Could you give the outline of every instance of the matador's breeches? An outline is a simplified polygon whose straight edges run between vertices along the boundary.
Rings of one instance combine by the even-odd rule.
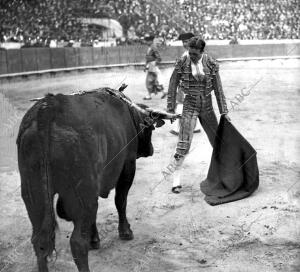
[[[179,136],[175,156],[176,165],[179,167],[182,163],[186,154],[188,154],[191,144],[193,136],[193,132],[198,118],[203,128],[207,135],[212,146],[214,141],[218,125],[218,122],[215,114],[213,108],[212,104],[211,95],[206,95],[202,94],[197,96],[186,95],[183,105],[183,110],[180,125]]]

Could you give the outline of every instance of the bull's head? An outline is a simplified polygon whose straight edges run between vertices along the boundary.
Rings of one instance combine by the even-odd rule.
[[[164,111],[151,109],[145,105],[141,104],[133,104],[134,108],[140,113],[138,133],[139,144],[138,147],[138,157],[145,157],[152,156],[154,151],[153,146],[151,140],[152,135],[152,131],[157,127],[161,127],[165,124],[165,120],[169,120],[173,121],[181,115],[171,114]]]

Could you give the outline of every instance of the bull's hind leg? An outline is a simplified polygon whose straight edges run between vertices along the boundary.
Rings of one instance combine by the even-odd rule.
[[[96,218],[95,221],[91,226],[90,243],[90,249],[99,249],[100,245],[100,240],[96,224]],[[68,217],[68,215],[65,210],[65,205],[61,197],[58,198],[56,209],[57,207],[57,213],[59,217],[68,221],[72,221],[72,219]]]
[[[92,225],[91,228],[90,245],[90,249],[99,249],[100,245],[100,240],[96,224],[96,220]]]
[[[31,241],[33,245],[35,253],[37,257],[38,271],[41,272],[48,272],[47,263],[47,257],[52,254],[55,247],[55,230],[56,222],[53,214],[52,214],[50,205],[52,205],[53,197],[54,196],[50,196],[48,207],[46,207],[43,190],[41,185],[40,178],[35,176],[32,174],[30,179],[25,177],[24,171],[22,171],[21,175],[21,192],[22,198],[24,202],[31,222],[33,231]]]
[[[136,166],[135,161],[131,161],[133,162],[130,162],[125,165],[118,182],[116,187],[115,202],[119,217],[119,227],[118,227],[120,239],[125,240],[130,240],[134,238],[133,233],[127,220],[126,214],[127,198],[128,192],[132,184],[134,178]]]
[[[92,227],[96,220],[96,215],[98,206],[97,197],[94,197],[91,195],[90,199],[86,200],[81,198],[75,194],[69,193],[67,197],[62,197],[63,199],[64,210],[68,217],[73,221],[74,227],[70,240],[71,251],[73,256],[74,261],[79,271],[80,272],[89,272],[88,259],[88,253],[90,246],[91,236],[93,227]]]
[[[79,271],[80,272],[89,272],[88,260],[89,240],[89,233],[88,229],[87,222],[84,222],[84,218],[79,220],[74,221],[74,229],[71,236],[70,241],[71,250],[73,257],[75,263]]]

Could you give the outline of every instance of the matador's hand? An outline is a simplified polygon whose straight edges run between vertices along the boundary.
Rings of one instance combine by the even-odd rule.
[[[167,109],[167,113],[174,114],[175,114],[175,110],[173,109]],[[176,119],[177,118],[172,119],[174,118],[170,119],[170,122],[173,123]]]

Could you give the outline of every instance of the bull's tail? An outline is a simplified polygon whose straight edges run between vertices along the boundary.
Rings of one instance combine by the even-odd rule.
[[[51,177],[50,156],[51,158],[51,124],[55,116],[54,103],[56,98],[52,95],[47,95],[44,101],[38,111],[37,116],[37,122],[38,136],[40,140],[40,145],[42,152],[42,159],[40,163],[41,178],[42,194],[43,192],[44,216],[40,228],[32,238],[32,242],[34,246],[38,259],[38,263],[41,271],[44,271],[43,268],[47,261],[47,256],[51,255],[55,248],[55,231],[57,224],[56,222],[53,204],[54,192]]]

